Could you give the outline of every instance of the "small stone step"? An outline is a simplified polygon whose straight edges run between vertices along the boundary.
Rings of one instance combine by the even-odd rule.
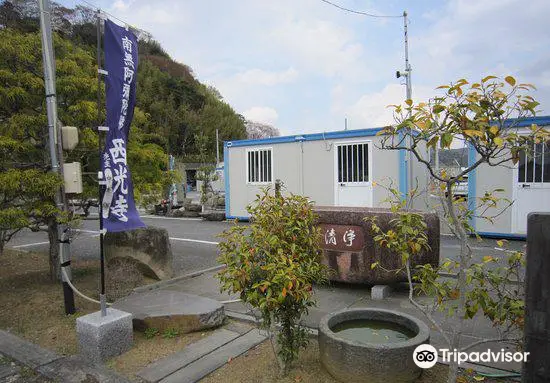
[[[150,364],[136,375],[148,382],[154,383],[185,367],[196,360],[215,350],[240,336],[239,332],[230,331],[225,329],[215,330],[214,333],[196,342],[191,344],[181,351]]]
[[[161,331],[173,328],[185,333],[218,327],[222,324],[225,317],[223,305],[219,302],[208,298],[171,290],[157,290],[149,292],[136,293],[114,303],[111,307],[133,314],[133,324],[135,330],[144,331],[148,328],[155,328]]]
[[[226,364],[230,358],[234,358],[242,354],[266,339],[266,336],[262,334],[259,330],[255,329],[235,339],[214,351],[191,363],[186,367],[175,372],[160,381],[162,383],[193,383],[198,381],[207,375]]]

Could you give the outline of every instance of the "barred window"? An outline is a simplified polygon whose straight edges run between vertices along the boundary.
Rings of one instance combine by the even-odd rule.
[[[369,182],[368,163],[368,156],[369,144],[365,143],[360,143],[358,144],[350,144],[340,145],[337,147],[338,165],[338,183],[360,183]]]
[[[251,149],[247,150],[247,183],[272,183],[272,148],[264,149]]]

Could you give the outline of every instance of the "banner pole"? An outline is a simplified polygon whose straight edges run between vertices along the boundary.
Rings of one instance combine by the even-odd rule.
[[[104,247],[104,236],[103,213],[103,190],[102,183],[103,182],[98,182],[98,197],[99,195],[98,205],[99,223],[100,233],[99,237],[100,243],[100,293],[101,315],[106,316],[105,282],[105,270]],[[103,151],[102,144],[101,129],[98,128],[102,125],[101,116],[101,83],[102,79],[101,62],[101,12],[98,8],[97,15],[97,66],[98,70],[97,109],[98,144],[98,148],[100,167],[101,170],[101,159]],[[101,173],[101,180],[105,177]]]

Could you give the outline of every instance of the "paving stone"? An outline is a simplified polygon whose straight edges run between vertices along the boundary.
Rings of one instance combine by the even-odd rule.
[[[223,327],[226,328],[224,329],[238,333],[241,335],[243,335],[248,332],[255,328],[256,327],[250,324],[237,321],[231,321]]]
[[[7,332],[0,330],[0,352],[12,359],[33,369],[37,367],[51,362],[60,358],[60,356],[51,351],[47,350]]]
[[[151,364],[136,374],[141,378],[148,382],[157,382],[175,372],[185,367],[196,360],[215,350],[240,336],[239,333],[223,329],[214,331],[214,333],[186,347],[181,351],[160,360]]]
[[[205,356],[193,362],[186,367],[177,371],[160,381],[162,383],[193,383],[198,381],[210,373],[227,363],[230,358],[234,358],[242,354],[266,339],[266,337],[259,330],[255,329],[239,337]]]
[[[223,305],[219,302],[211,299],[171,290],[156,290],[149,292],[134,294],[115,303],[112,307],[133,314],[133,325],[136,330],[143,331],[148,328],[155,328],[161,331],[168,329],[176,329],[185,333],[221,326],[225,317]]]
[[[72,356],[57,360],[44,366],[39,367],[36,371],[41,374],[55,381],[67,383],[130,383],[127,379],[105,368],[91,363],[78,356]]]

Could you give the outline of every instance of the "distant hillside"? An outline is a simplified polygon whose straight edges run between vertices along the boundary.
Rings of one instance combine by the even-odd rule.
[[[245,119],[234,111],[215,88],[202,84],[194,77],[192,69],[186,65],[172,60],[166,51],[148,34],[136,31],[139,36],[139,63],[137,77],[136,105],[128,143],[128,161],[131,167],[135,198],[156,202],[174,181],[173,174],[167,172],[168,154],[176,155],[179,160],[195,161],[199,158],[215,158],[216,128],[221,140],[246,139]],[[30,148],[24,160],[35,166],[45,161],[44,150],[48,137],[41,42],[38,15],[38,2],[34,0],[0,1],[0,139],[25,143]],[[65,153],[65,162],[80,162],[82,166],[84,189],[82,199],[97,197],[97,183],[93,176],[99,170],[97,125],[98,121],[97,95],[98,91],[97,71],[96,22],[94,11],[86,7],[67,8],[54,3],[52,12],[53,42],[56,59],[56,89],[58,118],[64,125],[78,127],[80,144],[73,150]],[[100,105],[100,125],[105,119],[104,101]],[[100,83],[99,88],[104,100],[104,85]]]
[[[172,154],[184,157],[199,155],[195,141],[195,134],[207,135],[207,150],[209,155],[214,156],[215,150],[215,132],[218,128],[220,140],[246,139],[245,119],[237,114],[216,89],[200,83],[194,76],[192,69],[185,64],[174,61],[158,42],[153,39],[151,35],[142,31],[135,31],[139,38],[140,65],[138,71],[136,118],[133,125],[143,131],[145,140],[159,145]],[[96,47],[96,24],[95,11],[87,7],[79,6],[72,8],[65,7],[53,2],[52,23],[55,31],[61,39],[70,41],[75,47],[79,47],[90,53],[95,61]],[[29,34],[39,34],[38,6],[36,0],[10,0],[0,2],[0,28],[12,30],[16,33]],[[95,78],[95,72],[89,75]]]

